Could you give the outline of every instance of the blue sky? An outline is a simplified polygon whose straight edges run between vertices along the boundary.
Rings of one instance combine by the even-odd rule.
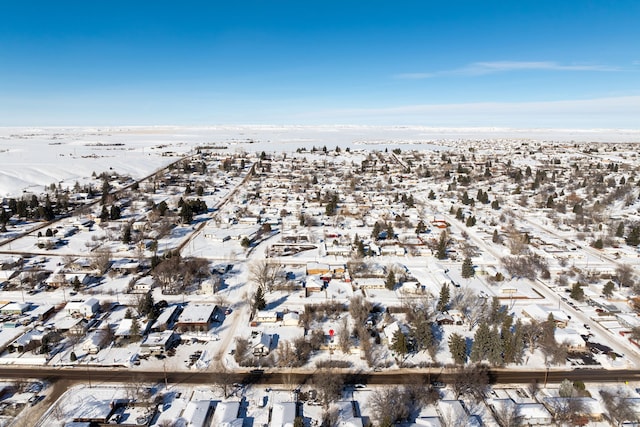
[[[640,1],[632,0],[404,1],[202,1],[32,1],[0,2],[0,125],[121,125],[310,124],[388,124],[461,127],[484,126],[575,128],[640,128]]]

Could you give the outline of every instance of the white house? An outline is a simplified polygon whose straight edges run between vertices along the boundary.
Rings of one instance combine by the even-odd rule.
[[[283,315],[283,319],[282,324],[284,326],[298,326],[300,319],[300,317],[298,313],[294,312],[288,312]]]
[[[100,310],[100,305],[99,301],[95,298],[90,298],[86,300],[76,300],[70,301],[66,304],[65,308],[65,312],[70,315],[80,315],[86,318],[91,318],[95,316]]]
[[[106,329],[101,328],[91,331],[87,336],[85,340],[82,345],[82,350],[89,354],[96,354],[102,349],[106,342],[108,333]]]
[[[131,290],[132,293],[140,293],[145,294],[150,291],[151,291],[154,285],[154,280],[152,276],[146,276],[137,280],[134,284]]]
[[[296,413],[296,406],[295,402],[280,402],[274,404],[272,410],[270,427],[293,427],[295,419]]]
[[[238,417],[240,406],[240,402],[236,401],[230,401],[226,402],[219,402],[215,409],[212,424],[218,427],[242,427],[243,423],[243,419]]]
[[[256,313],[256,316],[254,320],[260,323],[273,323],[277,322],[278,318],[278,315],[276,311],[269,311],[261,310]]]
[[[253,346],[252,350],[254,355],[259,356],[264,356],[269,354],[271,349],[272,341],[272,335],[264,333],[260,333],[258,337],[257,343]]]
[[[198,401],[191,400],[186,406],[182,414],[182,418],[186,421],[186,427],[204,427],[209,424],[207,422],[210,415],[211,407],[211,401],[207,400],[196,400]]]

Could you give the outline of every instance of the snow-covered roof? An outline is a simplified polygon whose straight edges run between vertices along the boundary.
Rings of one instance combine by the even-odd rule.
[[[233,426],[235,427],[233,423],[239,421],[239,425],[241,426],[243,420],[237,418],[240,406],[240,402],[236,401],[232,401],[228,402],[221,402],[217,404],[214,414],[213,419],[212,425],[221,426]]]
[[[207,400],[192,401],[193,400],[188,403],[183,412],[182,416],[187,422],[186,426],[191,427],[204,427],[211,404],[211,401]]]
[[[125,318],[120,321],[120,322],[115,332],[114,333],[115,336],[120,337],[127,337],[131,335],[131,328],[133,323],[133,319],[129,319]]]
[[[167,306],[160,314],[153,324],[152,329],[160,328],[168,324],[171,318],[174,314],[178,308],[177,304],[172,306]]]
[[[214,304],[198,304],[188,303],[185,307],[179,318],[179,323],[198,323],[209,322],[213,314],[216,307]]]
[[[585,347],[586,345],[584,340],[580,334],[574,329],[570,328],[556,328],[554,332],[554,336],[557,343],[567,343],[571,347]]]
[[[551,415],[544,405],[540,403],[522,403],[518,405],[518,415],[521,419],[526,420],[547,420],[550,422],[552,418]]]
[[[293,402],[278,402],[280,403],[275,403],[272,409],[272,416],[271,420],[270,427],[292,427],[295,420],[296,408],[296,404]]]

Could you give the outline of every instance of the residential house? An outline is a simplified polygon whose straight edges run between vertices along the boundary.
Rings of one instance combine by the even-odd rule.
[[[216,407],[213,417],[212,426],[214,425],[218,427],[243,427],[243,419],[238,417],[240,406],[240,402],[236,401],[228,401],[226,402],[219,402]]]
[[[172,330],[168,330],[161,332],[150,332],[140,344],[140,355],[152,355],[163,354],[172,347],[178,339],[178,337]]]
[[[257,342],[253,345],[252,350],[254,356],[265,356],[269,354],[271,349],[272,341],[272,335],[262,332],[258,336]]]
[[[86,300],[76,300],[70,301],[66,304],[65,308],[65,312],[72,316],[81,316],[87,318],[91,318],[95,316],[100,310],[100,304],[97,299],[92,297]]]
[[[296,415],[296,402],[278,402],[273,405],[271,415],[271,421],[269,425],[271,427],[293,427]]]
[[[211,413],[212,406],[210,400],[196,400],[198,401],[190,400],[186,406],[182,414],[182,418],[186,421],[185,427],[204,427],[210,425],[209,420]]]
[[[212,304],[200,303],[201,304],[188,303],[185,307],[181,314],[179,316],[175,327],[180,330],[194,332],[207,332],[211,327],[213,322],[216,309],[216,305]]]

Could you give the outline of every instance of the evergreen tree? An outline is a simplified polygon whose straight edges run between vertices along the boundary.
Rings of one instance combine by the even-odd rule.
[[[377,220],[375,224],[374,224],[371,236],[374,240],[378,240],[380,234],[382,230],[381,224],[380,224]]]
[[[473,277],[475,274],[475,272],[472,261],[470,257],[466,257],[463,262],[462,267],[462,277],[465,278]]]
[[[448,236],[447,231],[442,231],[444,232],[441,232],[439,240],[437,246],[436,256],[437,258],[442,260],[447,258]]]
[[[141,336],[141,329],[140,324],[137,318],[133,318],[132,321],[130,329],[130,336],[132,341],[136,342],[140,340]]]
[[[577,283],[574,283],[571,289],[570,296],[573,299],[577,301],[583,301],[584,297],[584,291],[582,288],[581,284],[579,282],[575,282]]]
[[[624,236],[625,227],[623,222],[620,222],[618,225],[617,230],[616,228],[615,236],[620,238]]]
[[[396,285],[396,281],[395,274],[392,269],[389,269],[389,270],[385,283],[385,287],[390,290],[394,289]]]
[[[400,355],[404,355],[404,354],[408,353],[408,345],[406,336],[399,330],[393,335],[391,349]]]
[[[604,285],[602,293],[605,298],[611,298],[613,295],[613,293],[615,285],[612,281],[609,281]]]
[[[192,207],[190,203],[184,202],[181,208],[179,215],[184,225],[185,224],[190,224],[193,219],[193,211]]]
[[[467,227],[471,227],[475,226],[476,222],[476,220],[475,216],[471,216],[466,220],[465,224]]]
[[[492,242],[496,244],[499,244],[500,242],[500,238],[497,229],[494,229],[492,237]]]
[[[412,323],[412,326],[410,330],[410,337],[415,347],[415,351],[429,350],[433,348],[435,349],[434,344],[434,336],[431,322],[427,316],[427,312],[419,311],[416,317]]]
[[[121,218],[121,208],[116,205],[112,205],[110,211],[109,216],[111,220],[117,220]]]
[[[74,276],[74,278],[72,282],[72,287],[75,292],[77,292],[81,289],[81,285],[82,285],[78,277],[79,276]]]
[[[518,318],[513,329],[512,342],[512,348],[511,350],[513,354],[512,359],[510,363],[516,363],[521,364],[523,361],[525,346],[524,332],[523,325],[520,318],[519,320]]]
[[[137,311],[140,315],[149,317],[150,318],[154,318],[155,306],[153,296],[151,292],[147,292],[138,302],[138,306],[136,307]]]
[[[125,312],[124,317],[125,319],[129,319],[133,318],[133,313],[130,307],[128,307]]]
[[[417,234],[421,234],[426,232],[426,226],[423,220],[420,220],[417,225],[416,228],[415,233]]]
[[[129,244],[131,241],[131,228],[128,224],[124,229],[123,231],[122,242],[125,244]]]
[[[626,243],[631,246],[638,246],[639,243],[640,245],[640,226],[634,226],[631,230],[629,234],[626,239]]]
[[[450,298],[450,291],[449,286],[447,283],[443,283],[443,284],[440,291],[439,298],[437,305],[436,310],[440,312],[446,311],[448,307]]]
[[[490,331],[489,340],[489,344],[487,357],[491,365],[496,366],[503,364],[503,350],[500,332],[495,325]]]
[[[431,189],[428,195],[428,198],[431,200],[435,200],[436,198],[436,196],[433,190]]]
[[[452,333],[449,338],[449,349],[453,358],[454,362],[459,365],[466,363],[467,357],[467,352],[466,339],[461,335],[457,333]]]
[[[255,295],[254,296],[254,309],[257,310],[263,310],[266,306],[266,300],[265,300],[263,288],[259,286],[256,291]]]
[[[472,362],[479,362],[484,360],[488,360],[490,354],[492,342],[492,332],[487,322],[482,321],[479,325],[475,333],[470,356]]]
[[[491,203],[491,205],[492,209],[497,210],[501,209],[500,208],[500,206],[498,200],[494,199]]]

